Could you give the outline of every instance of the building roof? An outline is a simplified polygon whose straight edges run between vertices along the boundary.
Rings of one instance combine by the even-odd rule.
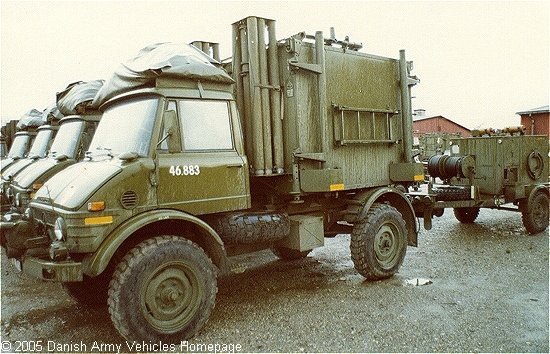
[[[447,121],[469,131],[471,131],[472,130],[468,128],[449,119],[440,115],[437,116],[427,117],[416,118],[415,120],[413,117],[413,123],[421,121],[430,120],[439,118]]]
[[[531,114],[545,113],[549,112],[549,105],[548,105],[540,107],[531,109],[528,109],[530,110],[516,112],[516,114],[520,115]]]

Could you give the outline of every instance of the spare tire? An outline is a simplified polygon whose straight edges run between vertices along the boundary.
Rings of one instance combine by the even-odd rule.
[[[469,200],[471,199],[470,194],[470,189],[466,187],[458,186],[444,186],[440,187],[436,187],[432,188],[432,192],[436,195],[436,201],[450,201]]]
[[[212,226],[218,233],[224,242],[228,244],[246,244],[270,241],[276,241],[288,236],[290,232],[290,220],[288,214],[284,213],[274,213],[266,212],[264,213],[251,213],[225,214],[215,219]]]

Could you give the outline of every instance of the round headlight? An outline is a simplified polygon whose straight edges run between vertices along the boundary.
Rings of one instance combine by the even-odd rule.
[[[62,217],[58,217],[55,222],[54,231],[55,236],[57,240],[61,240],[65,237],[66,233],[66,224],[63,218]]]
[[[11,187],[7,187],[6,194],[7,197],[10,198],[12,197],[12,192],[13,194]]]
[[[22,197],[20,192],[18,192],[15,197],[14,203],[16,207],[20,207],[22,203]]]
[[[31,208],[26,208],[25,213],[24,211],[24,215],[27,220],[31,220],[32,218],[32,213]]]

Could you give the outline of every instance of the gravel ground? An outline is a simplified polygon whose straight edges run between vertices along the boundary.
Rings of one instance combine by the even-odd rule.
[[[349,234],[325,240],[325,247],[312,251],[306,259],[292,262],[280,261],[268,251],[234,258],[237,273],[219,280],[217,303],[210,320],[201,332],[191,340],[176,347],[161,348],[159,343],[139,343],[138,352],[173,351],[286,352],[549,352],[549,237],[547,232],[532,236],[525,235],[519,213],[482,209],[475,224],[459,224],[449,209],[443,217],[435,219],[433,229],[419,234],[419,248],[408,247],[405,261],[397,275],[386,281],[366,282],[354,269],[349,254]],[[1,286],[1,319],[2,351],[14,352],[22,348],[25,353],[42,346],[40,352],[67,352],[130,351],[129,346],[113,327],[106,309],[90,309],[77,304],[66,295],[59,284],[40,282],[18,273],[2,251]]]

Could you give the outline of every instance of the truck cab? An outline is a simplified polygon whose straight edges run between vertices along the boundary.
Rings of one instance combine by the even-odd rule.
[[[72,115],[64,118],[59,122],[60,126],[47,157],[41,159],[29,165],[13,177],[10,184],[11,192],[14,198],[10,213],[22,215],[27,207],[30,200],[43,183],[58,172],[84,158],[84,154],[88,148],[98,123],[102,116],[98,112],[95,114],[90,114],[83,116]],[[15,215],[9,218],[12,222]],[[5,229],[5,223],[1,225]]]
[[[58,128],[58,126],[44,125],[37,128],[37,133],[31,148],[26,157],[17,160],[4,170],[2,172],[1,182],[2,198],[2,214],[9,210],[9,206],[11,203],[14,196],[13,192],[10,187],[10,185],[14,177],[28,166],[33,163],[47,156],[47,154],[52,143]]]
[[[24,157],[28,151],[28,149],[31,145],[32,140],[33,136],[27,131],[18,131],[15,135],[11,146],[6,156],[2,157],[1,164],[1,169],[2,173],[6,169],[12,164],[18,160]]]

